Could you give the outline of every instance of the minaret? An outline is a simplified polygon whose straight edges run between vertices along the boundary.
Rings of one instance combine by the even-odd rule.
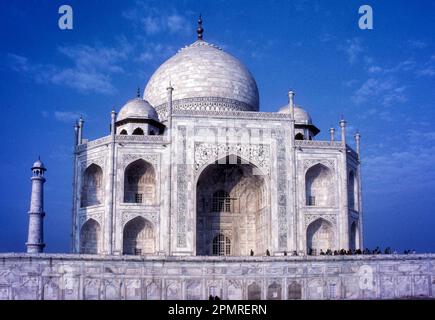
[[[291,88],[288,93],[288,97],[289,109],[291,117],[290,124],[290,143],[291,145],[290,160],[292,171],[292,177],[290,182],[291,186],[290,186],[292,194],[292,208],[294,220],[289,223],[293,224],[293,243],[289,245],[294,248],[292,250],[297,250],[299,246],[298,245],[296,236],[294,236],[298,234],[298,226],[296,222],[299,218],[299,213],[297,203],[297,196],[296,163],[295,126],[295,107],[294,103],[295,93]],[[287,244],[287,246],[285,246],[283,254],[290,249]]]
[[[345,121],[343,117],[342,117],[339,123],[341,130],[341,141],[344,147],[346,147],[346,126],[347,122]]]
[[[341,221],[339,231],[341,235],[341,239],[339,245],[340,248],[349,249],[349,230],[348,226],[349,222],[349,217],[348,194],[348,169],[347,156],[346,133],[346,125],[347,123],[342,115],[340,122],[339,120],[339,125],[341,129],[341,142],[342,146],[340,151],[342,152],[341,156],[342,160],[341,165],[341,190],[342,194],[341,197],[342,207],[340,215],[341,215]]]
[[[81,145],[83,142],[83,134],[84,120],[82,116],[81,115],[79,120],[78,127],[78,145]]]
[[[288,98],[289,102],[290,113],[292,116],[292,120],[294,120],[294,100],[295,92],[293,90],[289,90],[288,94]]]
[[[332,127],[329,129],[330,135],[330,142],[333,143],[335,139],[335,129],[336,128]]]
[[[172,167],[172,152],[173,148],[172,143],[172,123],[173,101],[173,92],[174,88],[172,86],[170,81],[167,90],[168,109],[167,114],[167,135],[169,144],[168,157],[168,165],[167,170],[168,174],[167,183],[167,187],[168,205],[167,203],[168,211],[168,224],[169,234],[172,234],[172,221],[171,223],[172,218],[171,214],[172,210],[171,204],[172,198],[171,189]],[[168,254],[172,254],[172,248],[171,237],[169,237],[168,246]]]
[[[361,136],[359,132],[358,132],[355,134],[355,138],[356,150],[358,156],[358,160],[360,160],[360,146]]]
[[[105,253],[110,255],[114,253],[113,246],[113,225],[115,210],[115,194],[114,190],[115,184],[116,149],[116,118],[117,112],[112,108],[111,115],[111,135],[110,152],[110,156],[108,166],[110,169],[109,183],[106,187],[106,194],[108,195],[106,199],[106,204],[108,200],[108,209],[107,213],[105,217],[105,244],[103,249]],[[139,95],[140,93],[140,89],[138,89]]]
[[[31,179],[32,183],[31,202],[30,201],[29,219],[28,240],[26,244],[28,253],[39,253],[43,252],[45,245],[43,241],[43,219],[45,215],[43,204],[43,185],[45,182],[44,174],[46,170],[42,162],[38,159],[33,165],[31,169],[33,174]]]
[[[167,88],[168,110],[167,109],[168,136],[170,140],[171,138],[172,122],[173,103],[173,99],[172,97],[174,88],[172,87],[171,82],[169,82],[169,86]]]

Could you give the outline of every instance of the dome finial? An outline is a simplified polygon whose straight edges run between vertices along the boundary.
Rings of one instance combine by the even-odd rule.
[[[137,98],[140,98],[141,97],[140,88],[138,85],[137,90]]]
[[[204,29],[202,27],[202,16],[200,13],[198,21],[198,26],[197,30],[198,40],[203,40],[203,35]]]
[[[167,90],[169,90],[173,91],[174,88],[172,86],[171,80],[169,80],[169,84],[167,88]]]

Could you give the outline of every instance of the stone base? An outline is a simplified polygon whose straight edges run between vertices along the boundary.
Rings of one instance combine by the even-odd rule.
[[[207,300],[210,294],[217,295],[222,299],[269,299],[274,300],[297,299],[398,299],[435,298],[435,254],[418,255],[310,256],[230,257],[194,257],[156,256],[150,257],[58,254],[0,254],[0,300],[32,299],[129,299],[133,300],[146,299],[176,299]]]

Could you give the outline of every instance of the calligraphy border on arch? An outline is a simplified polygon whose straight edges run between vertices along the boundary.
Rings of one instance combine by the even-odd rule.
[[[335,229],[336,225],[337,227],[337,215],[335,214],[305,214],[304,221],[305,219],[305,229],[313,222],[318,219],[321,218],[331,223]]]
[[[156,228],[159,221],[159,216],[158,212],[154,211],[132,210],[123,210],[121,213],[120,223],[122,228],[123,229],[128,222],[137,217],[141,217],[151,222],[152,223],[154,228]]]
[[[93,164],[97,165],[104,171],[106,163],[106,157],[96,157],[94,158],[87,158],[84,160],[79,160],[79,162],[80,172],[83,173],[87,168]]]
[[[187,181],[188,177],[187,166],[187,158],[186,151],[187,147],[186,138],[187,130],[186,126],[178,126],[178,137],[177,139],[179,163],[177,167],[177,248],[185,248],[187,245],[187,238],[186,231],[187,233],[186,219],[187,203],[188,199],[187,192]]]
[[[299,161],[303,161],[303,166],[304,172],[305,174],[307,170],[315,165],[320,164],[321,164],[335,171],[335,160],[333,159],[304,159],[306,160],[301,160]]]
[[[221,143],[199,142],[195,142],[194,163],[195,172],[198,173],[203,166],[210,164],[214,161],[217,161],[223,157],[233,154],[240,157],[244,160],[250,162],[262,170],[265,175],[269,174],[270,170],[270,147],[265,144],[253,144],[231,143]]]
[[[278,214],[278,246],[280,250],[287,250],[288,232],[288,227],[287,214],[288,210],[287,205],[287,193],[288,189],[287,178],[287,159],[285,143],[285,131],[281,129],[277,129],[272,131],[272,135],[276,140],[276,146],[277,166],[276,170],[277,176],[277,200],[278,208],[277,206]]]
[[[149,154],[145,153],[139,154],[140,153],[134,154],[127,153],[129,154],[123,154],[121,163],[122,165],[122,169],[124,169],[131,163],[137,160],[142,159],[146,161],[151,163],[153,165],[154,169],[158,171],[158,167],[160,158],[160,154]]]
[[[79,215],[79,222],[80,230],[84,224],[85,223],[90,219],[92,219],[96,221],[100,224],[100,228],[102,225],[102,220],[103,212],[100,211],[96,212],[84,212],[80,214]]]

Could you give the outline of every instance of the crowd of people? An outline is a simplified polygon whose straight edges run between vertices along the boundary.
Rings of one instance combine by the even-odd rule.
[[[327,249],[326,251],[320,250],[320,252],[317,252],[317,251],[313,249],[309,249],[308,255],[362,255],[367,255],[390,254],[398,254],[397,250],[393,250],[389,247],[386,248],[382,251],[378,245],[375,249],[371,250],[367,248],[363,250],[359,249],[354,249],[344,250],[346,249],[336,250],[332,251],[331,249]],[[414,254],[417,252],[414,250],[404,250],[403,254]]]
[[[398,254],[397,250],[392,250],[389,246],[382,251],[378,245],[375,249],[371,250],[367,248],[363,250],[359,249],[351,249],[347,250],[343,249],[331,251],[333,250],[328,249],[324,252],[321,248],[319,252],[315,249],[310,248],[307,253],[309,255],[367,255],[390,254]],[[301,251],[293,251],[290,255],[295,256],[305,255],[305,252]],[[411,250],[407,249],[409,250],[404,250],[403,254],[416,254],[416,250]],[[271,256],[270,252],[267,248],[266,252],[266,256]],[[254,257],[254,252],[251,248],[250,255]],[[287,251],[284,251],[284,256],[289,255]]]

